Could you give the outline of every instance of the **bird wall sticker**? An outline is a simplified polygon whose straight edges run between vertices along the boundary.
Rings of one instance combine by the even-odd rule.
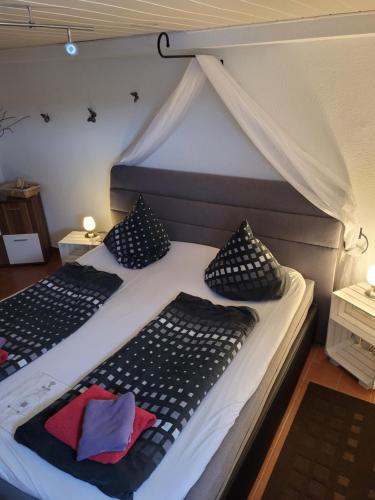
[[[49,114],[45,113],[41,113],[40,115],[44,121],[45,123],[49,123],[50,122],[50,118]]]
[[[134,100],[134,104],[135,103],[139,100],[139,96],[138,92],[134,91],[129,94],[133,97]]]
[[[92,108],[88,108],[89,113],[89,117],[87,118],[87,122],[96,123],[96,120],[97,114]]]

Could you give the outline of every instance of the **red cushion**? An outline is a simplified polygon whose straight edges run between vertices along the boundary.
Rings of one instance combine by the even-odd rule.
[[[90,388],[70,402],[59,411],[47,420],[44,427],[49,433],[75,450],[77,450],[81,432],[84,413],[87,402],[92,399],[111,400],[117,399],[118,397],[96,385],[92,385]],[[91,460],[106,464],[112,464],[116,463],[124,457],[142,432],[148,428],[153,426],[156,421],[155,415],[140,408],[136,407],[135,417],[132,436],[126,449],[121,452],[108,452],[98,454],[89,458]]]
[[[8,352],[2,349],[0,349],[0,365],[1,365],[7,361],[8,357]]]

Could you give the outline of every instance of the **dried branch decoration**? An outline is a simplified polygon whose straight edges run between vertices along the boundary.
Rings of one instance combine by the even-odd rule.
[[[0,138],[8,131],[13,133],[14,132],[13,127],[20,122],[30,117],[31,116],[27,115],[17,119],[16,117],[12,116],[7,116],[8,112],[2,108],[0,108]]]

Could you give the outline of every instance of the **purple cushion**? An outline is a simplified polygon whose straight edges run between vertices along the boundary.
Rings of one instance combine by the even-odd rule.
[[[135,415],[135,399],[133,393],[127,393],[114,400],[90,400],[87,404],[83,420],[82,431],[77,450],[77,461],[83,460],[100,453],[109,452],[116,452],[123,451],[127,446],[132,433]]]

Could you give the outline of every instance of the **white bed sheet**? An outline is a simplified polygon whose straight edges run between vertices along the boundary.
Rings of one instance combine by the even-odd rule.
[[[173,242],[169,253],[161,260],[142,270],[128,270],[118,265],[103,244],[79,259],[82,264],[90,264],[98,269],[117,273],[124,281],[123,285],[96,314],[77,332],[37,360],[0,383],[0,400],[8,393],[18,387],[25,380],[39,372],[47,373],[67,386],[71,386],[132,337],[181,291],[202,297],[223,305],[245,304],[224,299],[213,293],[205,284],[203,278],[204,269],[216,254],[217,249],[211,247],[189,243]],[[288,273],[289,279],[289,289],[281,300],[259,303],[247,303],[258,310],[260,321],[234,360],[204,400],[152,475],[135,493],[135,500],[182,500],[202,473],[246,402],[257,388],[293,317],[302,299],[306,286],[304,279],[298,272],[290,269]],[[95,487],[63,472],[46,462],[29,449],[15,442],[10,433],[0,427],[0,476],[18,488],[38,498],[52,500],[80,499],[101,500],[109,498]],[[34,413],[47,406],[48,402],[44,402]],[[54,400],[60,394],[52,394]]]

